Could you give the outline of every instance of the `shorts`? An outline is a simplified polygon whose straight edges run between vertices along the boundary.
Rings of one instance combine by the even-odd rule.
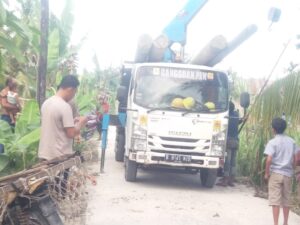
[[[275,173],[271,173],[268,186],[269,192],[269,205],[272,206],[280,206],[289,207],[291,206],[291,202],[292,182],[292,178],[281,174]]]

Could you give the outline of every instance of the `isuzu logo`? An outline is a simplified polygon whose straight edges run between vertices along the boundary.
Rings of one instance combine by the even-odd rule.
[[[195,125],[199,123],[206,123],[210,124],[212,122],[208,121],[196,119],[193,119],[192,122],[193,125]]]
[[[168,133],[169,135],[180,136],[184,136],[188,137],[191,136],[191,132],[177,131],[169,131]]]

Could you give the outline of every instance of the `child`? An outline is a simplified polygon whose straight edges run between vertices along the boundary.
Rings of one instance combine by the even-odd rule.
[[[269,205],[272,206],[273,214],[274,225],[278,225],[280,206],[283,206],[284,225],[288,225],[288,220],[290,204],[290,197],[292,189],[291,185],[292,183],[293,169],[295,161],[296,151],[296,146],[295,141],[291,138],[284,134],[283,134],[285,130],[287,125],[285,120],[281,118],[274,118],[272,121],[272,127],[275,137],[269,141],[266,147],[264,152],[267,156],[265,174],[265,179],[269,180],[268,186],[269,192]]]
[[[17,92],[17,85],[16,83],[12,83],[9,88],[8,92],[7,93],[7,102],[20,108],[20,103],[19,98]],[[17,112],[14,110],[8,110],[9,115],[12,122],[10,123],[15,124],[16,120],[16,116]]]

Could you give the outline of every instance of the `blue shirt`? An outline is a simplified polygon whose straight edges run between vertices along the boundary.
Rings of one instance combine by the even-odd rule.
[[[268,142],[265,149],[264,154],[271,156],[272,156],[272,162],[270,167],[270,171],[290,177],[294,176],[293,175],[293,165],[294,157],[296,154],[296,144],[294,140],[286,135],[282,134],[277,134],[275,137]]]

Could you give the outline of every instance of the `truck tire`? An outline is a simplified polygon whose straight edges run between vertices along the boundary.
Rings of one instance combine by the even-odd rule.
[[[124,161],[125,145],[125,136],[126,135],[117,133],[115,149],[115,160],[119,162],[123,162]]]
[[[212,188],[214,185],[216,181],[217,177],[217,169],[211,169],[205,168],[201,168],[200,171],[200,177],[202,186],[209,188]]]
[[[38,197],[41,198],[35,202],[30,202],[31,205],[23,204],[20,202],[23,201],[12,203],[16,205],[9,208],[4,218],[4,225],[20,225],[24,224],[37,225],[62,225],[64,224],[58,213],[57,207],[51,197],[47,196],[42,197]]]
[[[33,225],[49,225],[51,224],[47,222],[49,221],[43,216],[42,212],[39,212],[41,211],[34,209],[36,210],[31,210],[30,215],[29,213],[30,217],[30,224]]]
[[[136,181],[137,173],[137,164],[136,162],[131,160],[126,157],[125,160],[125,180],[129,182],[134,182]]]
[[[42,214],[41,212],[32,209],[28,209],[30,210],[26,211],[26,217],[23,217],[17,214],[12,217],[11,213],[9,217],[7,215],[4,219],[4,223],[0,223],[3,225],[21,225],[25,223],[27,224],[34,225],[50,225],[47,220]]]

